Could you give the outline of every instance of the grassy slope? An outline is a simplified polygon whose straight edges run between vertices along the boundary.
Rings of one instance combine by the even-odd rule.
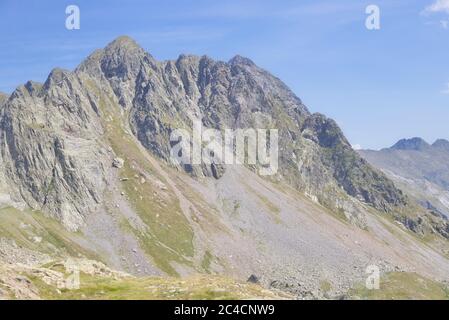
[[[141,178],[147,175],[156,176],[158,180],[165,181],[162,177],[158,176],[124,128],[118,106],[110,99],[98,90],[100,97],[100,109],[103,114],[101,119],[110,119],[103,124],[106,130],[106,138],[116,154],[125,160],[125,164],[119,175],[127,180],[122,181],[122,187],[127,196],[132,207],[148,227],[148,233],[133,229],[129,224],[126,228],[133,231],[139,239],[143,247],[160,269],[170,275],[177,275],[177,271],[172,266],[170,262],[176,262],[188,265],[191,264],[190,258],[194,255],[193,238],[193,231],[181,210],[178,199],[172,196],[168,199],[163,200],[158,196],[157,191],[150,183],[140,183]],[[91,82],[90,86],[95,86]]]
[[[427,300],[434,300],[449,299],[449,288],[442,284],[419,275],[415,273],[397,272],[393,272],[381,276],[380,283],[380,288],[377,290],[369,290],[361,283],[349,292],[349,297],[353,299],[386,300],[406,300],[410,299]]]
[[[289,299],[293,298],[285,293],[269,291],[257,285],[245,283],[241,283],[225,277],[213,276],[196,276],[183,279],[175,278],[139,278],[129,277],[115,278],[89,275],[81,272],[80,279],[80,288],[75,290],[59,289],[46,283],[36,276],[28,275],[28,277],[39,292],[39,296],[43,299],[90,299],[113,300],[141,300],[168,299],[172,300],[183,299],[252,299],[256,298],[263,299]]]
[[[66,231],[58,222],[53,219],[44,216],[41,212],[28,210],[21,211],[11,207],[0,209],[0,237],[14,240],[18,246],[55,256],[64,256],[69,255],[73,256],[82,255],[89,258],[100,260],[98,256],[79,245],[82,237],[79,234]],[[35,237],[39,238],[39,241],[34,240]]]

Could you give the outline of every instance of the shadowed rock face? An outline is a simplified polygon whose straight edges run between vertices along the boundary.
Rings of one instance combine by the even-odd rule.
[[[168,161],[170,154],[169,136],[173,129],[192,127],[192,119],[201,119],[204,127],[217,129],[274,128],[279,130],[279,171],[273,179],[286,182],[312,196],[329,207],[337,208],[348,194],[379,209],[386,210],[405,203],[405,197],[385,176],[368,165],[352,148],[335,122],[319,114],[311,114],[298,98],[277,78],[257,66],[249,59],[237,56],[228,62],[214,61],[208,57],[182,55],[175,61],[157,61],[128,37],[120,37],[106,47],[93,53],[73,72],[57,69],[53,70],[44,84],[30,82],[18,88],[7,102],[1,97],[0,140],[1,174],[5,176],[4,188],[8,188],[15,201],[23,202],[32,207],[50,212],[71,229],[76,229],[90,211],[94,210],[103,202],[103,194],[107,189],[112,154],[107,152],[108,144],[101,139],[104,129],[101,108],[110,107],[110,103],[118,103],[132,132],[144,146],[159,158]],[[219,166],[185,166],[192,175],[220,178],[226,168]],[[100,98],[101,94],[108,96],[109,102]]]

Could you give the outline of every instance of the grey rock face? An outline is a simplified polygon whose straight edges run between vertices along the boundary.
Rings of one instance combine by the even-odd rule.
[[[192,128],[192,119],[201,119],[203,127],[219,129],[278,128],[280,137],[280,168],[277,179],[285,180],[294,186],[318,198],[320,202],[336,207],[335,199],[341,191],[383,210],[405,203],[405,198],[384,175],[373,169],[353,151],[335,122],[320,115],[312,115],[298,98],[278,79],[256,65],[249,59],[237,56],[227,62],[215,61],[207,57],[181,55],[176,61],[159,62],[143,51],[130,38],[119,38],[104,50],[96,52],[78,68],[77,72],[87,73],[111,86],[122,106],[129,109],[129,118],[133,132],[145,147],[160,158],[168,160],[170,153],[169,137],[172,130],[179,128]],[[195,176],[221,176],[216,167],[184,165],[184,169]]]
[[[1,109],[0,124],[0,162],[5,181],[0,182],[3,187],[7,186],[9,194],[17,201],[22,201],[32,208],[47,211],[63,222],[66,227],[74,231],[83,223],[83,217],[100,203],[104,186],[104,167],[102,150],[95,140],[100,134],[102,130],[95,112],[90,103],[88,94],[75,75],[67,71],[56,69],[51,72],[44,85],[29,82],[15,90],[10,99]]]
[[[387,179],[382,173],[372,169],[369,164],[355,153],[334,120],[328,119],[324,116],[319,114],[314,114],[307,118],[302,132],[307,132],[307,138],[316,142],[321,148],[320,152],[323,165],[336,181],[348,194],[374,206],[375,208],[388,211],[393,206],[399,206],[405,203],[405,198],[401,191],[395,188],[392,182]]]
[[[298,98],[278,79],[245,58],[237,56],[227,62],[215,61],[207,57],[181,55],[176,61],[157,61],[128,37],[120,37],[103,49],[93,53],[73,72],[57,69],[53,70],[44,84],[30,82],[16,90],[1,109],[0,136],[0,153],[3,173],[14,197],[32,207],[50,212],[71,229],[77,229],[82,223],[84,216],[101,204],[112,160],[101,137],[104,131],[100,117],[102,104],[97,88],[105,92],[122,107],[123,116],[128,117],[132,132],[144,146],[159,158],[168,161],[170,154],[169,136],[173,129],[192,127],[192,119],[201,119],[203,127],[216,129],[275,128],[279,130],[279,170],[275,179],[285,181],[331,208],[346,207],[344,198],[349,195],[385,211],[405,203],[405,198],[383,174],[375,170],[353,151],[335,122],[319,114],[311,114]],[[184,169],[193,175],[220,178],[227,169],[223,166],[194,166],[185,165]]]

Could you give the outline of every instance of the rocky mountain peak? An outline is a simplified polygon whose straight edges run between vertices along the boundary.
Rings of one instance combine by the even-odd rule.
[[[445,139],[437,139],[432,145],[433,147],[449,151],[449,141]]]
[[[35,94],[39,94],[39,91],[40,93],[43,87],[43,84],[38,82],[32,81],[28,81],[25,85],[25,87],[31,95]]]
[[[306,120],[305,127],[310,130],[314,130],[313,131],[318,140],[319,145],[326,148],[330,148],[335,147],[338,145],[342,145],[350,148],[350,145],[343,133],[334,120],[328,118],[324,115],[319,113],[315,113]]]
[[[94,78],[103,82],[104,85],[109,84],[117,97],[121,106],[125,108],[131,108],[131,103],[136,91],[136,84],[143,80],[138,75],[148,75],[152,70],[157,68],[157,64],[156,60],[132,39],[126,36],[121,36],[110,43],[103,49],[97,50],[93,53],[79,65],[75,71],[78,74],[85,73]]]
[[[123,35],[118,37],[108,44],[105,49],[107,50],[110,49],[114,50],[115,49],[123,49],[121,48],[130,49],[136,49],[141,50],[142,48],[138,45],[136,41],[130,37],[125,35]]]
[[[255,66],[255,63],[251,60],[248,58],[238,55],[237,55],[230,59],[228,63],[231,65],[240,65]]]
[[[67,70],[59,68],[54,68],[50,73],[47,79],[43,85],[45,89],[47,89],[54,85],[59,86],[63,83],[62,82],[68,78],[71,72]],[[32,85],[31,81],[30,83],[27,83],[26,87],[31,89]]]
[[[76,70],[78,72],[85,72],[94,75],[104,74],[108,78],[114,77],[125,78],[129,78],[136,75],[139,69],[141,64],[145,59],[153,61],[154,60],[149,53],[148,53],[131,38],[127,36],[121,36],[108,44],[104,49],[99,49],[95,51],[78,66]]]
[[[9,97],[8,95],[2,92],[0,92],[0,107],[4,104]]]
[[[107,45],[104,49],[104,53],[108,58],[117,59],[127,60],[134,59],[139,59],[146,55],[150,55],[131,38],[126,36],[121,36],[116,39]]]
[[[324,184],[337,190],[343,189],[349,194],[383,210],[390,206],[405,203],[402,194],[381,174],[373,171],[352,149],[336,122],[318,114],[312,115],[298,97],[279,79],[257,65],[250,59],[237,55],[226,63],[203,56],[181,54],[176,61],[157,62],[131,39],[127,37],[120,37],[112,42],[101,52],[94,53],[85,64],[96,67],[97,72],[91,74],[98,79],[98,73],[103,75],[107,85],[111,86],[120,104],[129,109],[132,128],[143,145],[163,159],[169,159],[169,152],[166,142],[173,127],[191,127],[190,118],[192,114],[202,118],[205,126],[219,129],[230,128],[273,127],[279,129],[281,149],[280,176],[288,176],[287,181],[299,188],[317,194],[323,203],[335,202],[337,195],[330,192],[322,192]],[[212,175],[217,178],[221,175],[211,174],[217,170],[188,167],[188,171],[198,175]],[[363,181],[362,176],[374,177],[369,181]],[[302,165],[304,161],[310,163],[309,169]],[[293,167],[298,167],[299,171],[291,171]],[[292,160],[292,151],[297,157]]]
[[[407,139],[403,139],[399,140],[396,144],[391,147],[390,149],[397,150],[414,150],[419,151],[424,150],[430,147],[430,143],[429,145],[424,139],[417,137],[413,137],[415,138]]]

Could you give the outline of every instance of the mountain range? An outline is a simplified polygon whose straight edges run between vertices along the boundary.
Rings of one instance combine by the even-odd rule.
[[[395,182],[395,184],[415,197],[422,206],[437,215],[448,218],[449,214],[449,141],[442,139],[438,139],[431,145],[421,138],[412,138],[410,139],[402,139],[390,148],[386,148],[379,151],[367,150],[361,150],[360,154],[365,158],[373,165],[380,169]]]
[[[237,280],[256,279],[261,286],[299,298],[357,297],[365,293],[354,289],[366,279],[366,267],[376,265],[384,274],[426,278],[439,284],[449,276],[447,241],[449,233],[444,196],[436,202],[429,191],[419,191],[403,180],[408,179],[431,184],[444,194],[448,175],[447,167],[441,161],[447,155],[447,141],[438,141],[432,147],[419,140],[401,141],[393,148],[376,152],[354,151],[335,121],[321,114],[311,112],[283,82],[244,57],[237,56],[226,62],[214,60],[206,56],[181,55],[177,60],[159,61],[125,35],[91,54],[73,71],[53,69],[44,83],[28,82],[9,95],[0,94],[0,260],[6,266],[19,264],[29,266],[28,273],[41,275],[58,271],[53,262],[70,258],[92,261],[135,277],[186,277],[196,274],[230,277]],[[219,129],[273,128],[279,131],[279,170],[273,176],[259,176],[255,165],[173,164],[170,160],[170,134],[177,129],[192,130],[192,120],[200,121],[204,128]],[[4,297],[17,297],[15,274],[5,266],[8,286],[1,286]],[[31,297],[39,296],[39,286],[28,277]],[[409,172],[401,171],[406,163],[416,165]],[[425,162],[430,156],[435,162]]]

